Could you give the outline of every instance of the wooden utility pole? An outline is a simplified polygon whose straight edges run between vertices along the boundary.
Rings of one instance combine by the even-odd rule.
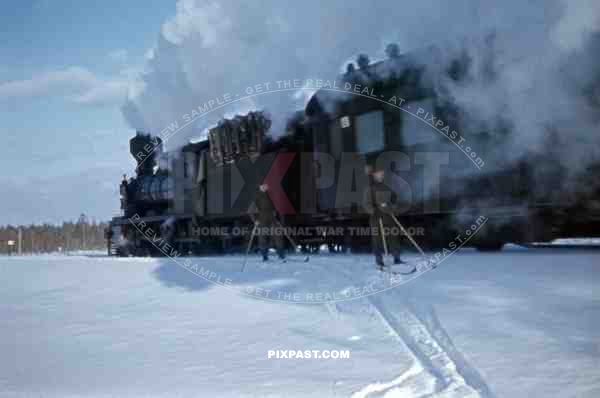
[[[18,232],[18,255],[21,256],[22,254],[22,229],[23,228],[19,227]]]

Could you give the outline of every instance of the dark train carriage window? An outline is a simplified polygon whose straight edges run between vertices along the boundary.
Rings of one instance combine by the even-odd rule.
[[[433,99],[429,98],[423,100],[411,102],[407,102],[405,107],[410,106],[411,114],[400,110],[402,121],[400,129],[400,134],[402,138],[402,144],[408,147],[421,144],[429,144],[438,141],[440,133],[433,127],[429,125],[425,120],[429,119],[426,115],[435,114],[435,104]],[[424,111],[415,116],[419,111],[420,108]]]
[[[363,153],[370,153],[383,150],[385,146],[384,121],[383,111],[378,110],[359,115],[355,117],[356,145],[357,151]]]

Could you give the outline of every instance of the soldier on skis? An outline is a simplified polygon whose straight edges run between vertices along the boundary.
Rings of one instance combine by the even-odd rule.
[[[369,184],[366,188],[364,194],[364,208],[368,213],[372,239],[372,250],[374,254],[377,267],[382,270],[384,266],[383,255],[389,253],[393,255],[394,264],[404,264],[400,257],[401,255],[401,244],[399,234],[390,234],[386,235],[384,231],[391,231],[395,225],[393,216],[394,208],[392,197],[396,193],[384,183],[384,170],[377,170],[369,165],[366,169],[369,179]]]
[[[274,244],[278,255],[281,260],[285,260],[285,254],[283,240],[281,234],[275,232],[283,228],[275,228],[280,226],[277,216],[275,208],[268,193],[269,188],[268,184],[264,183],[258,187],[255,201],[258,211],[257,228],[259,232],[258,237],[260,250],[262,255],[263,261],[268,261],[268,255],[270,246],[269,243]]]

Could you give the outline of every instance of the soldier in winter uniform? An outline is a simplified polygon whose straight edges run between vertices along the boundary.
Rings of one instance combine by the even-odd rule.
[[[393,256],[394,264],[404,264],[400,257],[401,253],[401,245],[399,233],[383,233],[398,230],[392,216],[395,206],[393,205],[395,193],[391,188],[384,184],[384,170],[374,170],[372,166],[368,166],[366,170],[369,177],[369,184],[365,190],[364,201],[364,208],[369,214],[369,221],[371,229],[372,241],[372,248],[377,266],[381,269],[384,267],[383,255],[386,249],[386,244],[389,251]]]
[[[268,190],[269,188],[267,184],[261,184],[257,192],[255,202],[259,212],[257,222],[259,245],[263,259],[263,261],[268,261],[269,241],[274,244],[280,259],[285,259],[284,245],[281,233],[275,233],[277,229],[281,230],[280,225],[277,220],[277,215],[273,204],[268,194]]]

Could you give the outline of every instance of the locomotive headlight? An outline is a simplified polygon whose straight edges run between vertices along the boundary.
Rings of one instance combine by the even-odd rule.
[[[346,128],[350,127],[351,123],[350,124],[350,119],[348,116],[344,116],[340,118],[340,124],[341,128]]]

